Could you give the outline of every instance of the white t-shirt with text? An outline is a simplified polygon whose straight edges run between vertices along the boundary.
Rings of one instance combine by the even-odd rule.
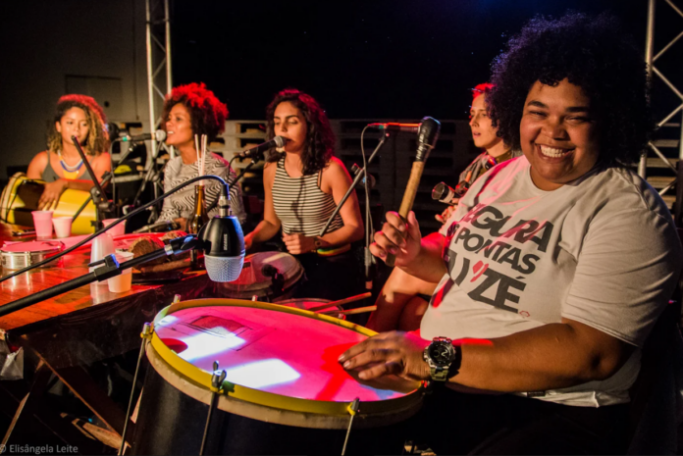
[[[681,246],[668,209],[658,194],[632,171],[617,167],[594,170],[577,180],[552,191],[539,190],[531,180],[529,162],[522,156],[494,167],[475,182],[439,233],[447,237],[444,256],[449,272],[438,285],[421,325],[421,335],[428,340],[439,335],[453,338],[498,338],[552,323],[560,323],[563,317],[588,325],[629,344],[640,347],[669,299],[681,269]],[[597,406],[628,402],[628,389],[634,382],[640,368],[640,350],[636,349],[624,366],[610,378],[543,393],[538,399],[580,406]]]

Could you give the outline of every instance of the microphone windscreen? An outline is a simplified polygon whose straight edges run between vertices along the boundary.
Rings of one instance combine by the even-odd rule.
[[[155,139],[157,142],[161,142],[165,140],[167,136],[166,130],[159,129],[155,131]]]
[[[205,267],[210,279],[215,282],[231,282],[237,280],[241,273],[243,266],[245,256],[243,252],[241,255],[232,257],[226,256],[219,256],[205,255],[204,257]]]
[[[455,191],[446,184],[444,182],[440,182],[433,188],[432,193],[432,199],[435,200],[446,203],[450,203],[455,196]]]
[[[277,148],[280,148],[284,146],[285,144],[285,138],[281,136],[275,136],[273,139],[275,142]]]

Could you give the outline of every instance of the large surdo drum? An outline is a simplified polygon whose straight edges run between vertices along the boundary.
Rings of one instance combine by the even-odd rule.
[[[205,450],[206,454],[340,454],[351,415],[348,408],[356,398],[360,399],[359,411],[355,415],[347,453],[399,453],[403,442],[395,427],[416,412],[422,403],[422,390],[418,383],[391,377],[380,383],[363,383],[344,370],[337,361],[339,356],[351,346],[374,334],[371,330],[344,321],[299,309],[264,303],[234,300],[197,300],[172,304],[155,318],[151,340],[145,349],[151,366],[147,373],[139,409],[133,454],[198,454],[211,396],[211,376],[215,359],[227,374],[212,419]]]

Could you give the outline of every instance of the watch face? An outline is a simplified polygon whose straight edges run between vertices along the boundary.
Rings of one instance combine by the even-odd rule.
[[[443,342],[439,342],[435,343],[432,343],[429,348],[429,356],[434,363],[438,366],[449,366],[453,361],[455,357],[455,350],[451,343]]]

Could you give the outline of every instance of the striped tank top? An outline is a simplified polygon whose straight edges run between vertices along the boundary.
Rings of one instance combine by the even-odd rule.
[[[320,184],[322,177],[322,170],[317,173],[296,178],[290,177],[285,170],[283,157],[277,164],[274,182],[272,191],[274,208],[276,214],[282,224],[283,232],[287,234],[302,233],[306,236],[317,236],[335,209],[336,205],[332,196],[323,192],[320,188]],[[343,226],[342,217],[337,213],[326,233],[335,231]]]

